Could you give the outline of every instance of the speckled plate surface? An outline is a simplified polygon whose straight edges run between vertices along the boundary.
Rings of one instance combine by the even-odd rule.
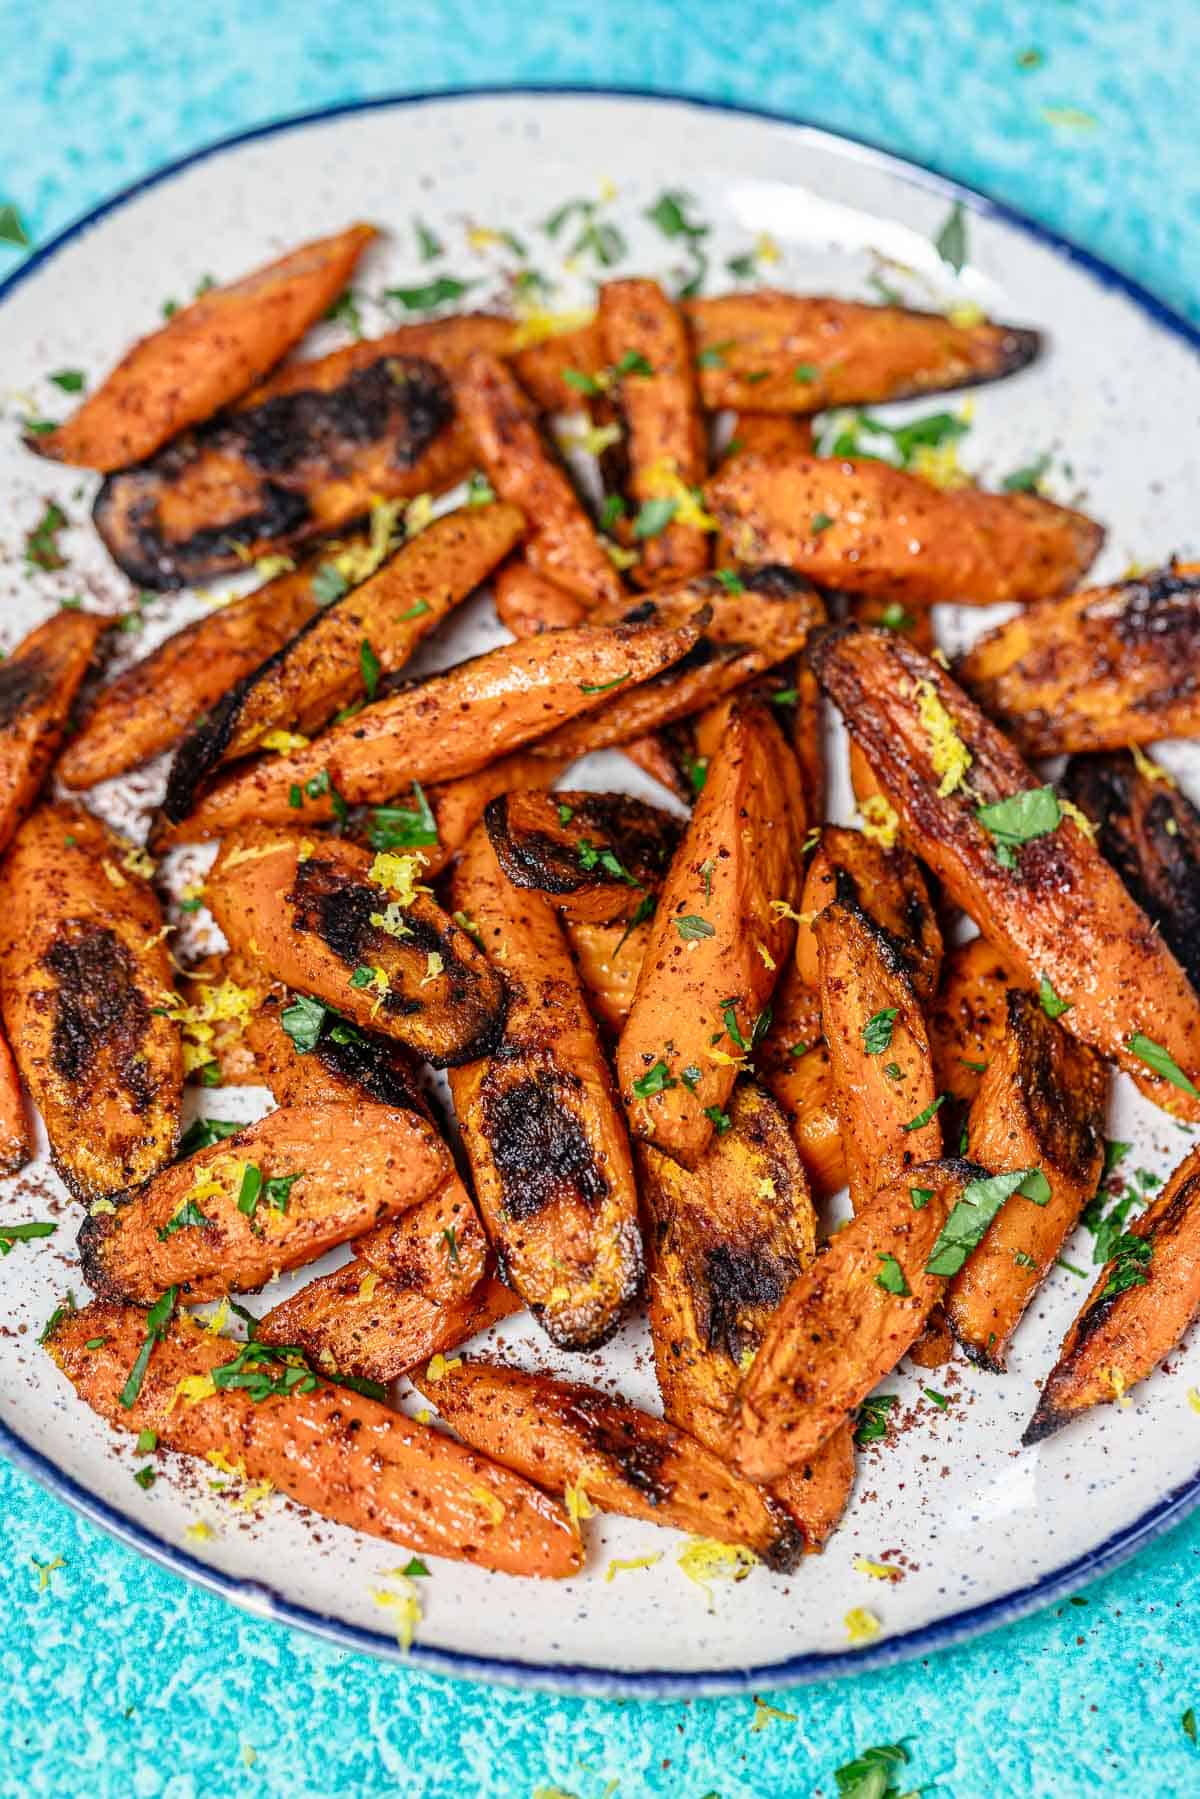
[[[972,396],[961,461],[988,483],[1048,452],[1050,493],[1081,500],[1110,530],[1098,577],[1200,548],[1195,518],[1200,380],[1194,335],[1144,293],[1000,208],[872,150],[779,120],[646,96],[523,92],[376,103],[252,133],[163,172],[46,247],[0,291],[7,393],[0,441],[3,643],[9,645],[68,594],[124,611],[132,597],[87,526],[92,479],[35,462],[18,445],[18,418],[64,410],[48,372],[74,366],[98,377],[171,297],[184,298],[206,274],[227,279],[295,242],[364,216],[389,229],[363,270],[364,324],[373,333],[389,316],[370,295],[444,274],[472,284],[464,305],[499,300],[521,260],[490,232],[512,232],[555,288],[555,307],[585,305],[597,267],[586,250],[563,267],[578,231],[551,240],[541,225],[565,201],[590,198],[624,243],[617,269],[673,276],[689,259],[645,215],[663,189],[686,189],[707,232],[708,292],[728,286],[727,258],[756,255],[756,280],[870,298],[880,278],[918,306],[975,300],[994,316],[1045,328],[1051,348],[1035,369]],[[587,1574],[557,1586],[509,1580],[433,1559],[412,1659],[448,1671],[602,1693],[676,1694],[803,1680],[924,1651],[1032,1608],[1111,1564],[1200,1501],[1200,1419],[1186,1397],[1200,1379],[1200,1349],[1183,1350],[1132,1398],[1030,1451],[1018,1447],[1041,1378],[1086,1287],[1077,1275],[1057,1267],[1019,1331],[1007,1377],[954,1368],[892,1376],[900,1427],[886,1446],[864,1449],[850,1512],[823,1555],[786,1578],[765,1571],[707,1594],[678,1568],[683,1538],[623,1519],[591,1521]],[[379,1605],[397,1550],[306,1515],[277,1498],[243,1511],[192,1462],[168,1455],[152,1492],[134,1484],[134,1448],[77,1402],[35,1340],[68,1287],[83,1297],[72,1248],[79,1213],[42,1162],[0,1189],[0,1220],[56,1217],[56,1236],[17,1247],[0,1265],[0,1449],[128,1542],[245,1606],[385,1655],[400,1653]],[[1118,1081],[1109,1131],[1136,1144],[1131,1161],[1165,1174],[1192,1140]],[[636,1323],[600,1357],[573,1358],[571,1369],[655,1404],[644,1331]],[[428,647],[426,665],[459,659],[502,636],[483,598]],[[68,514],[62,572],[29,573],[23,540],[52,496]],[[140,832],[162,781],[157,768],[92,796],[108,817]],[[212,601],[191,593],[148,603],[127,652],[138,655]],[[969,260],[957,278],[932,245],[955,197],[967,208]],[[266,1108],[266,1096],[244,1089],[205,1094],[208,1114],[247,1118]],[[503,1327],[512,1352],[545,1367],[556,1362],[526,1320]],[[571,780],[635,787],[623,758],[592,758]],[[943,608],[939,635],[953,651],[990,620]],[[1161,757],[1200,798],[1200,753],[1166,745]],[[879,1620],[876,1640],[851,1650],[844,1617],[864,1606]],[[887,1551],[904,1578],[879,1584],[854,1567]],[[412,231],[414,215],[436,232],[445,253],[423,262]],[[657,1563],[606,1579],[610,1563],[659,1553]],[[184,856],[163,871],[176,888],[204,859]],[[1082,1232],[1065,1259],[1089,1267],[1092,1239]],[[849,818],[847,786],[839,777],[831,813]],[[895,419],[930,410],[929,405],[886,409]],[[187,1533],[198,1522],[212,1531],[199,1545]]]

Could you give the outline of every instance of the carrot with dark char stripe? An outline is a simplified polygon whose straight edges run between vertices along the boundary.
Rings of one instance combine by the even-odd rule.
[[[106,615],[63,609],[34,629],[0,665],[0,851],[5,847],[34,802],[62,740],[79,688],[94,658],[100,638],[113,621]]]

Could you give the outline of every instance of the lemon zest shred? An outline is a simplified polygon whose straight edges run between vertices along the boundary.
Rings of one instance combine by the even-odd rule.
[[[1125,1410],[1131,1408],[1132,1400],[1128,1397],[1126,1376],[1115,1366],[1105,1372],[1113,1392],[1116,1403],[1119,1409]]]
[[[959,462],[957,442],[952,442],[936,445],[920,445],[915,449],[909,465],[913,473],[942,490],[951,491],[972,485],[971,478]]]
[[[715,1580],[743,1581],[760,1559],[754,1551],[744,1544],[730,1544],[707,1538],[693,1537],[677,1558],[677,1565],[685,1576],[704,1591],[709,1611],[714,1610],[714,1597],[711,1582]]]
[[[217,1449],[205,1453],[205,1460],[219,1471],[241,1481],[247,1480],[247,1471],[243,1458],[238,1458],[235,1462],[225,1450]]]
[[[518,321],[509,345],[510,353],[533,347],[552,338],[578,330],[592,323],[595,316],[593,311],[585,309],[554,311],[543,308],[532,302],[517,302]]]
[[[35,1558],[31,1558],[37,1571],[37,1591],[44,1594],[49,1588],[53,1573],[65,1567],[66,1563],[62,1555],[57,1555],[46,1563],[40,1563]]]
[[[757,1197],[767,1200],[774,1200],[777,1196],[777,1188],[775,1180],[768,1175],[760,1178],[757,1184]]]
[[[423,1425],[428,1424],[432,1417],[432,1413],[429,1408],[423,1407],[414,1414],[415,1421]]]
[[[1199,1415],[1200,1413],[1200,1389],[1194,1387],[1188,1389],[1186,1397],[1190,1408]]]
[[[863,820],[863,835],[884,849],[891,850],[896,844],[900,821],[898,814],[883,794],[877,792],[860,802],[858,809]]]
[[[732,1054],[711,1046],[705,1052],[707,1059],[720,1066],[740,1066],[743,1060],[742,1055]]]
[[[263,584],[274,579],[281,574],[295,572],[296,562],[290,557],[281,553],[275,553],[258,558],[254,564],[254,573]]]
[[[425,987],[435,981],[444,971],[444,960],[440,953],[430,951],[427,956],[426,972],[419,983],[419,987]]]
[[[114,888],[121,889],[125,888],[128,884],[114,863],[109,858],[103,858],[101,865],[106,877]]]
[[[423,531],[433,522],[433,495],[427,491],[417,495],[409,502],[404,518],[406,540],[410,540]]]
[[[1140,746],[1134,744],[1131,748],[1131,753],[1137,773],[1150,782],[1161,782],[1168,787],[1174,789],[1179,785],[1173,774],[1147,756]]]
[[[882,1627],[877,1617],[865,1608],[854,1607],[844,1615],[844,1624],[850,1645],[864,1644],[877,1638],[881,1633]]]
[[[152,857],[144,850],[134,846],[129,849],[121,859],[121,867],[136,877],[150,879],[155,875],[156,865]]]
[[[746,1373],[753,1364],[758,1350],[747,1345],[741,1352],[738,1358],[738,1366],[741,1373]]]
[[[601,544],[610,561],[617,570],[623,572],[636,565],[639,560],[638,553],[622,546],[606,536],[601,536]]]
[[[754,1695],[755,1713],[750,1727],[752,1733],[758,1733],[766,1728],[772,1718],[787,1722],[798,1722],[798,1715],[773,1706]]]
[[[475,1484],[469,1484],[467,1490],[470,1496],[487,1514],[493,1525],[499,1525],[506,1515],[507,1509],[504,1503],[498,1496],[482,1486]]]
[[[89,1216],[97,1216],[115,1214],[117,1208],[113,1201],[106,1199],[98,1199],[89,1206]]]
[[[205,1542],[214,1538],[216,1534],[212,1526],[204,1520],[198,1520],[187,1526],[184,1533],[186,1539],[192,1542],[199,1543]]]
[[[275,1484],[267,1478],[246,1487],[245,1490],[230,1502],[236,1509],[246,1512],[250,1512],[270,1496],[275,1490]]]
[[[254,1746],[247,1742],[241,1745],[241,1754],[244,1765],[249,1768],[254,1766],[257,1758],[257,1752]]]
[[[984,322],[987,316],[984,310],[976,301],[959,301],[949,307],[946,314],[948,321],[957,328],[970,329]]]
[[[551,1290],[548,1297],[548,1304],[553,1305],[563,1305],[571,1298],[570,1287],[563,1285],[556,1285]]]
[[[580,1522],[595,1515],[595,1509],[585,1489],[584,1482],[586,1470],[583,1470],[574,1483],[568,1481],[564,1487],[564,1500],[571,1524],[576,1533],[580,1535]]]
[[[903,1579],[903,1570],[893,1565],[858,1556],[854,1558],[852,1565],[855,1571],[874,1579],[897,1582]]]
[[[720,528],[717,519],[705,510],[698,496],[680,477],[675,458],[663,457],[658,459],[645,470],[640,484],[645,498],[671,500],[676,502],[672,522],[704,531],[716,532]]]
[[[467,244],[471,249],[480,251],[502,243],[503,239],[500,232],[492,228],[486,227],[469,227],[466,233]]]
[[[605,1576],[606,1584],[613,1582],[619,1573],[652,1567],[662,1559],[663,1552],[659,1551],[641,1557],[631,1558],[612,1558],[607,1565]]]
[[[178,1382],[166,1409],[169,1416],[180,1401],[188,1407],[192,1407],[215,1395],[217,1390],[211,1375],[193,1374],[182,1377]]]
[[[775,971],[777,967],[776,962],[764,944],[756,939],[756,950],[768,971]]]
[[[273,729],[260,739],[258,747],[262,750],[284,754],[307,747],[312,740],[302,733],[281,729]]]
[[[391,901],[382,913],[377,912],[369,914],[369,921],[374,927],[383,931],[390,936],[398,940],[412,935],[411,929],[404,921],[402,915],[403,908],[400,901]]]
[[[1059,805],[1060,811],[1065,817],[1070,818],[1082,835],[1090,841],[1095,841],[1096,835],[1096,827],[1092,820],[1073,802],[1059,796]]]
[[[368,1301],[372,1298],[379,1284],[379,1274],[373,1270],[371,1270],[362,1277],[356,1294],[360,1299]]]
[[[770,908],[778,917],[789,919],[801,925],[804,921],[801,914],[794,910],[790,903],[783,899],[775,899],[770,902]]]
[[[415,1635],[415,1628],[422,1616],[420,1600],[416,1589],[411,1580],[394,1570],[387,1576],[400,1586],[400,1592],[393,1592],[386,1589],[371,1589],[371,1595],[376,1605],[395,1614],[394,1622],[397,1638],[403,1651],[410,1649]]]
[[[959,734],[956,721],[944,705],[932,681],[925,679],[917,684],[918,715],[930,741],[930,757],[934,771],[940,778],[938,797],[947,797],[962,786],[973,759],[970,751]]]
[[[390,852],[377,852],[367,873],[369,882],[394,895],[401,907],[411,906],[421,889],[417,884],[418,871],[426,865],[427,858],[418,851],[407,854],[397,854]]]
[[[448,1359],[440,1353],[435,1353],[427,1365],[425,1379],[430,1382],[435,1383],[442,1379],[446,1373],[462,1366],[462,1357],[458,1356]]]

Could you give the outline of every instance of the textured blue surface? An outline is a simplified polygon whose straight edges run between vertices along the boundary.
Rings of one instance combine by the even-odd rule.
[[[788,1713],[755,1732],[750,1700],[652,1706],[536,1698],[400,1672],[252,1621],[117,1547],[9,1469],[0,1466],[7,1553],[0,1565],[0,1792],[172,1795],[215,1793],[527,1795],[546,1783],[595,1799],[616,1779],[619,1799],[644,1793],[735,1798],[833,1792],[832,1769],[868,1743],[906,1739],[913,1754],[911,1778],[965,1799],[1015,1792],[1034,1795],[1200,1791],[1200,1755],[1179,1726],[1183,1709],[1199,1702],[1200,1523],[1192,1523],[1072,1604],[925,1663],[792,1695],[762,1695]],[[0,201],[15,200],[39,240],[155,164],[256,120],[361,95],[511,79],[655,85],[774,107],[875,140],[992,191],[1104,255],[1200,321],[1200,164],[1193,118],[1200,15],[1180,5],[1046,2],[899,7],[894,0],[717,6],[708,0],[486,6],[201,0],[163,20],[161,6],[1,0]],[[1074,109],[1096,124],[1053,124],[1043,109]],[[42,1592],[33,1563],[63,1558]],[[1045,58],[1023,73],[1016,56],[1034,48]],[[0,273],[17,259],[0,246]]]

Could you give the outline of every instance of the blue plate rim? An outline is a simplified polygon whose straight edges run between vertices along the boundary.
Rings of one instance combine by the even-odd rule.
[[[1200,1507],[1200,1472],[1171,1491],[1145,1513],[1075,1560],[1003,1596],[959,1610],[931,1623],[854,1650],[811,1652],[742,1669],[672,1673],[537,1662],[476,1655],[416,1642],[405,1652],[394,1639],[287,1600],[266,1583],[247,1582],[224,1573],[135,1522],[88,1490],[0,1420],[0,1450],[17,1467],[93,1523],[149,1559],[267,1621],[290,1624],[335,1645],[431,1672],[583,1697],[670,1700],[795,1686],[882,1669],[1015,1621],[1114,1568]],[[676,91],[629,86],[517,83],[400,93],[341,102],[266,122],[226,135],[170,161],[91,208],[26,257],[0,284],[0,302],[74,239],[135,198],[204,161],[251,142],[358,113],[476,99],[557,96],[633,100],[710,110],[779,124],[836,148],[852,147],[867,161],[899,174],[911,184],[960,202],[972,212],[1002,221],[1082,267],[1098,283],[1123,294],[1160,327],[1200,351],[1200,329],[1132,278],[1057,232],[987,193],[852,134],[832,131],[780,111]]]

